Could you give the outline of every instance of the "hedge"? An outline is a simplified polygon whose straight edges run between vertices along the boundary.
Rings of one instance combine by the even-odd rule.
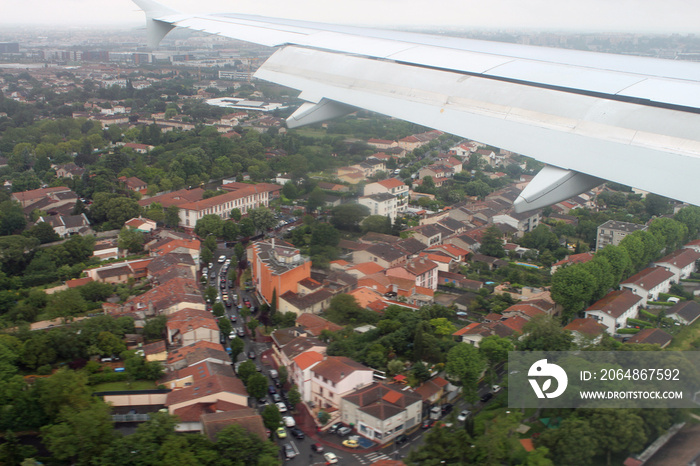
[[[619,334],[635,334],[639,332],[640,330],[641,329],[627,328],[620,328],[622,329],[618,329],[617,332]]]
[[[629,318],[627,320],[627,324],[630,325],[635,325],[645,327],[653,327],[653,324],[650,323],[646,321],[641,320],[637,319]]]
[[[671,302],[657,301],[647,301],[647,304],[653,306],[665,306],[670,307],[676,304],[676,303]]]
[[[123,381],[127,380],[127,376],[126,372],[100,372],[88,376],[88,384],[92,385],[109,382],[114,382]]]
[[[643,309],[640,309],[640,314],[641,314],[646,317],[654,320],[658,319],[658,317],[650,312],[647,311]]]

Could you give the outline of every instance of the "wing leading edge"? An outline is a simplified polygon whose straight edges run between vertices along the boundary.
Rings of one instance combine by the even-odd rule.
[[[173,27],[183,27],[279,48],[256,72],[256,77],[300,90],[306,103],[286,121],[290,128],[337,117],[362,108],[406,120],[526,155],[551,165],[534,179],[516,202],[516,210],[525,211],[555,203],[585,191],[607,179],[700,206],[700,194],[693,187],[700,168],[700,67],[696,63],[520,46],[416,34],[241,15],[186,15],[175,12],[151,0],[132,0],[146,11],[150,42],[159,40]]]

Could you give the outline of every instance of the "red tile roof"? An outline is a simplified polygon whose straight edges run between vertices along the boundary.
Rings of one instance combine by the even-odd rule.
[[[612,291],[603,298],[587,308],[586,311],[601,311],[615,318],[619,317],[643,299],[641,298],[628,289]]]
[[[309,367],[323,360],[323,355],[315,351],[305,351],[297,356],[293,359],[296,365],[302,370],[304,370]]]
[[[574,332],[574,331],[590,337],[596,336],[601,334],[607,330],[607,326],[591,318],[577,318],[563,328],[565,329]]]
[[[621,282],[621,285],[628,284],[636,285],[645,290],[650,290],[662,283],[674,277],[673,273],[662,267],[657,266],[647,268]]]

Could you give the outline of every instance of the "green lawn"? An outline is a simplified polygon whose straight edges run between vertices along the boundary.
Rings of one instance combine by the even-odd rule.
[[[674,337],[671,343],[667,348],[668,350],[683,351],[693,349],[692,343],[699,339],[700,339],[700,319],[697,319],[692,325],[682,328]]]
[[[326,130],[322,129],[308,127],[306,128],[297,128],[292,131],[302,136],[320,139],[324,138],[327,134]]]
[[[137,381],[130,383],[124,381],[122,382],[113,382],[103,383],[93,386],[93,392],[112,391],[140,390],[148,390],[157,388],[153,381]]]

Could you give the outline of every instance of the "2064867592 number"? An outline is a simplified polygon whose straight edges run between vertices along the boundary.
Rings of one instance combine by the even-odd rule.
[[[680,372],[679,369],[601,369],[600,380],[606,381],[623,380],[645,381],[647,380],[651,381],[655,380],[660,381],[679,381]]]

